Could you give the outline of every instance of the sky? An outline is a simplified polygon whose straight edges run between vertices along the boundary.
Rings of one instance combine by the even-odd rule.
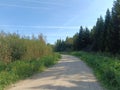
[[[104,17],[108,8],[111,9],[113,5],[113,1],[115,0],[0,0],[0,31],[10,32],[11,33],[15,33],[13,32],[20,34],[20,35],[31,36],[34,34],[36,36],[42,33],[46,38],[46,42],[49,43],[53,44],[55,43],[57,39],[65,39],[68,35],[68,37],[72,37],[75,33],[79,32],[80,25],[81,26],[91,28],[95,25],[97,18],[101,15]]]

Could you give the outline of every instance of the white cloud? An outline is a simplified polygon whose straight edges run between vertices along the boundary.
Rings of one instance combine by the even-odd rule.
[[[32,26],[18,25],[0,25],[0,27],[7,27],[20,28],[33,28],[46,29],[79,29],[80,26],[43,26],[35,25],[37,26]]]
[[[0,3],[0,6],[4,7],[3,6],[7,7],[11,7],[22,8],[35,9],[49,9],[47,10],[51,9],[51,5],[52,6],[64,6],[60,3],[59,3],[52,1],[53,2],[49,1],[45,1],[31,0],[22,0],[20,1],[15,1],[11,3],[12,2],[8,3]],[[26,5],[18,4],[19,2],[26,3],[28,4]],[[49,5],[50,7],[48,7]],[[40,5],[39,6],[39,4],[40,4]],[[32,5],[33,5],[33,6],[32,7]],[[37,6],[34,6],[35,5]],[[42,6],[41,7],[41,5],[42,5]]]
[[[45,1],[33,0],[22,0],[22,1],[34,3],[45,4],[50,5],[54,5],[58,6],[59,4],[59,6],[63,5],[54,1]]]
[[[51,9],[48,7],[40,7],[30,6],[26,6],[13,4],[8,4],[0,3],[0,6],[11,7],[23,8],[34,9]]]

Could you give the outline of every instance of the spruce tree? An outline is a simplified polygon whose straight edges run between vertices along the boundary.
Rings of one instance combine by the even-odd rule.
[[[97,19],[97,22],[95,27],[94,36],[94,40],[93,44],[94,42],[93,49],[93,50],[98,51],[103,51],[103,41],[104,37],[103,39],[104,26],[104,21],[101,15],[100,18]]]
[[[103,41],[104,40],[103,42],[104,46],[104,51],[107,52],[111,52],[112,51],[111,49],[112,41],[112,37],[111,39],[112,35],[112,29],[113,31],[112,27],[113,29],[112,24],[112,19],[111,14],[109,10],[109,8],[106,13],[105,19],[104,32],[103,37],[104,37]]]
[[[112,43],[112,52],[115,53],[119,52],[120,50],[120,0],[116,0],[115,2],[114,0],[114,4],[112,10],[112,22],[113,26],[112,37],[112,41],[111,39]]]

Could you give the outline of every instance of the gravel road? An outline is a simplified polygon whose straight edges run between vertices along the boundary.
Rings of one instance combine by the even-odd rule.
[[[39,73],[33,76],[32,77],[25,80],[19,82],[15,84],[10,88],[7,90],[103,90],[103,89],[97,81],[94,75],[93,74],[92,70],[82,61],[79,59],[73,56],[67,55],[62,55],[62,56],[61,60],[57,64],[41,73]]]

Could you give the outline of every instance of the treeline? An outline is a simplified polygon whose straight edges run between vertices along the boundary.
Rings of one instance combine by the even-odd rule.
[[[78,51],[83,50],[92,51],[109,52],[114,54],[116,53],[120,53],[120,0],[116,0],[116,2],[115,0],[111,11],[108,9],[106,12],[105,18],[104,19],[101,15],[97,20],[96,25],[90,30],[86,27],[87,28],[80,27],[80,31],[77,33],[71,38],[69,38],[67,37],[65,41],[63,40],[57,40],[56,44],[55,45],[55,51]]]
[[[39,34],[37,38],[34,36],[32,36],[32,38],[24,36],[25,37],[22,37],[19,35],[15,33],[11,34],[12,33],[6,33],[2,31],[1,33],[0,31],[0,61],[6,62],[7,63],[12,62],[18,60],[26,60],[37,59],[42,57],[46,55],[49,55],[53,53],[52,50],[51,46],[47,45],[43,36],[44,35]]]

